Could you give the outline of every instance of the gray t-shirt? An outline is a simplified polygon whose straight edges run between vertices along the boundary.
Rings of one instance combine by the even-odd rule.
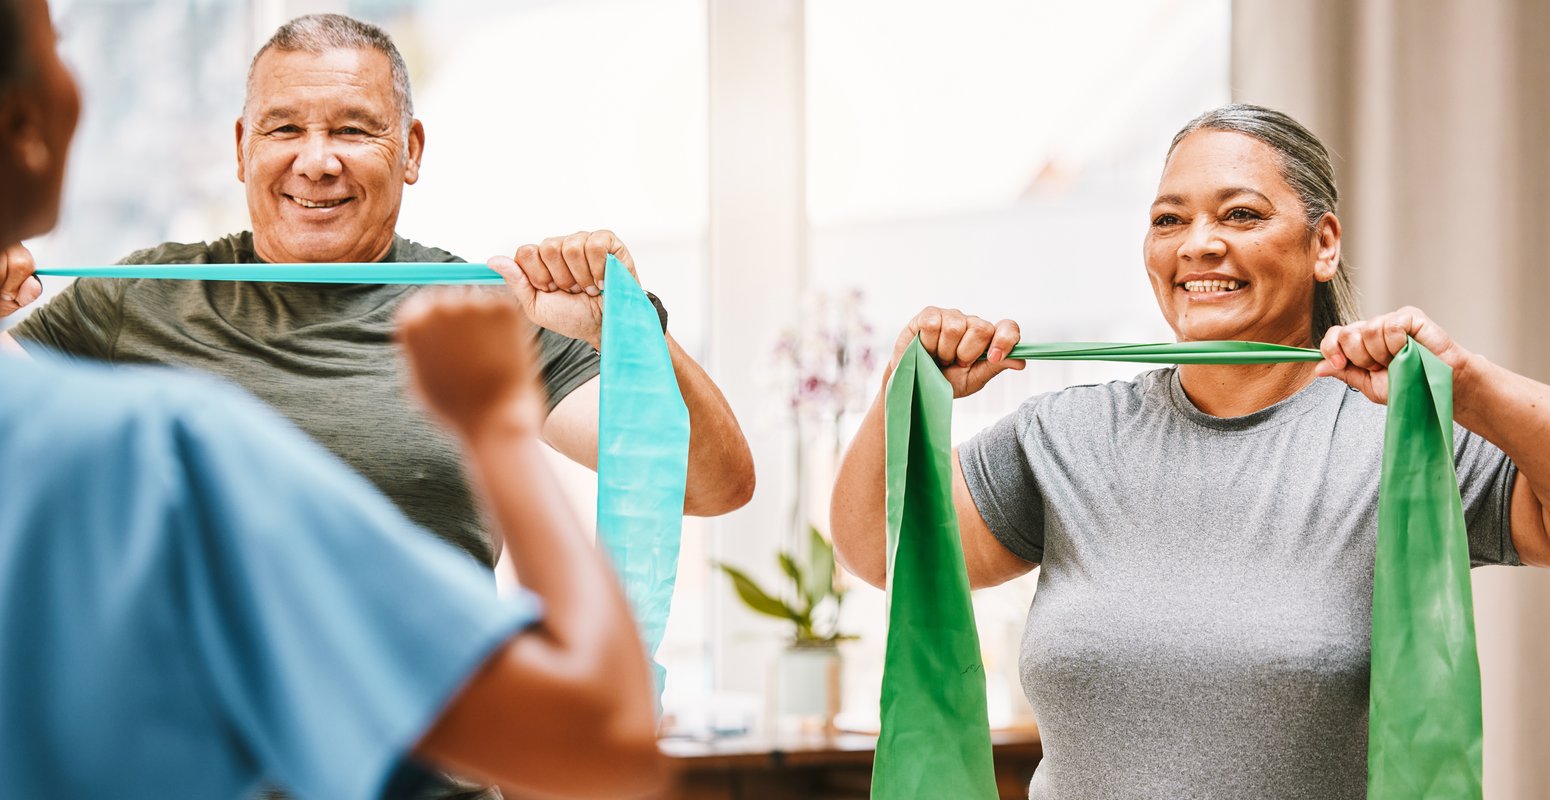
[[[421,286],[343,285],[209,281],[80,279],[9,331],[25,345],[36,344],[74,355],[108,361],[181,365],[220,375],[258,396],[372,482],[414,521],[492,566],[494,551],[469,487],[455,442],[425,415],[408,393],[403,366],[392,339],[394,311]],[[542,329],[538,334],[541,375],[551,408],[574,389],[599,374],[597,354],[585,343]],[[169,243],[135,253],[121,263],[257,263],[251,233],[243,232],[208,243]],[[461,258],[396,237],[385,262],[457,262]]]
[[[1034,397],[959,448],[963,472],[977,507],[997,539],[1021,558],[1042,564],[1024,635],[1020,673],[1041,730],[1045,754],[1029,788],[1033,800],[1144,798],[1365,798],[1371,600],[1385,409],[1333,379],[1321,379],[1287,400],[1242,418],[1216,418],[1192,405],[1171,367],[1142,374],[1135,381],[1076,387]],[[1456,461],[1474,564],[1518,564],[1511,540],[1509,506],[1516,468],[1496,446],[1456,427]]]

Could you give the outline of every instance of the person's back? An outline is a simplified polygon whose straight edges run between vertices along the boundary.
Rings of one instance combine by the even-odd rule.
[[[265,777],[291,787],[301,796],[376,797],[448,698],[495,648],[536,617],[533,598],[498,602],[476,563],[426,538],[357,476],[343,469],[261,404],[233,389],[163,370],[117,370],[6,358],[0,412],[25,422],[0,437],[0,474],[7,476],[6,500],[0,503],[0,774],[17,797],[236,797]],[[435,624],[383,616],[401,607],[405,596]]]
[[[513,299],[469,292],[420,293],[397,311],[395,331],[414,389],[459,442],[494,528],[511,551],[523,595],[501,602],[473,561],[424,535],[367,483],[248,395],[165,371],[127,371],[0,358],[0,477],[0,794],[27,798],[238,798],[264,780],[312,798],[401,797],[444,781],[419,764],[546,796],[622,796],[652,791],[662,780],[645,655],[621,588],[562,503],[537,442],[541,416],[530,324]],[[0,252],[0,312],[37,298],[37,280],[4,266],[20,242],[53,227],[78,102],[74,81],[55,53],[56,37],[45,0],[0,0]]]

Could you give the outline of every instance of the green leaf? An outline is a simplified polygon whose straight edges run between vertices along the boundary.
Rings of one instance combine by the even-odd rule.
[[[800,624],[802,620],[802,615],[762,590],[743,572],[726,564],[717,562],[716,566],[728,574],[740,599],[752,610],[765,615]]]
[[[815,527],[810,527],[810,545],[808,581],[801,587],[811,607],[833,592],[835,560],[832,546]]]
[[[799,567],[792,556],[786,552],[779,552],[778,557],[782,569],[788,577],[790,577],[799,591],[804,587],[804,578]]]

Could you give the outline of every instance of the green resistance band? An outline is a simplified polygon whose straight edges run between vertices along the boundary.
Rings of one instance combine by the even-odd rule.
[[[663,638],[676,578],[687,470],[689,422],[656,309],[633,276],[610,254],[606,262],[600,374],[597,527],[599,544],[609,553],[639,623],[648,653],[654,656]],[[503,279],[486,265],[455,262],[389,263],[113,265],[37,269],[38,275],[107,278],[363,284],[501,284]],[[659,706],[665,671],[653,663]]]
[[[458,262],[397,262],[393,263],[294,263],[220,264],[118,265],[38,268],[36,274],[42,276],[191,280],[343,284],[499,284],[504,282],[499,274],[484,265]]]
[[[1479,665],[1475,645],[1467,536],[1453,463],[1451,369],[1413,340],[1391,363],[1374,580],[1369,731],[1368,797],[1481,798],[1482,763]],[[989,736],[984,677],[952,495],[950,422],[952,390],[918,340],[906,351],[886,390],[888,633],[881,701],[882,726],[875,758],[871,796],[876,800],[940,797],[992,800],[997,797]],[[1247,342],[1202,342],[1132,345],[1092,343],[1016,345],[1009,358],[1197,364],[1239,364],[1321,360],[1317,351]]]

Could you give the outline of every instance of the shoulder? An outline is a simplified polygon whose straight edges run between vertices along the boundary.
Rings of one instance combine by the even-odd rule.
[[[120,261],[121,264],[235,263],[249,263],[256,260],[251,232],[243,231],[206,242],[168,242],[135,251]]]
[[[32,360],[18,360],[5,365],[7,386],[0,393],[0,416],[26,421],[6,437],[4,460],[36,465],[83,482],[79,489],[91,493],[90,476],[142,486],[154,480],[177,480],[167,470],[172,466],[184,418],[211,408],[230,409],[241,393],[212,379],[164,367],[110,367],[95,363],[45,356]]]
[[[391,260],[395,262],[427,262],[458,263],[466,261],[446,250],[421,244],[400,236],[396,236]]]

